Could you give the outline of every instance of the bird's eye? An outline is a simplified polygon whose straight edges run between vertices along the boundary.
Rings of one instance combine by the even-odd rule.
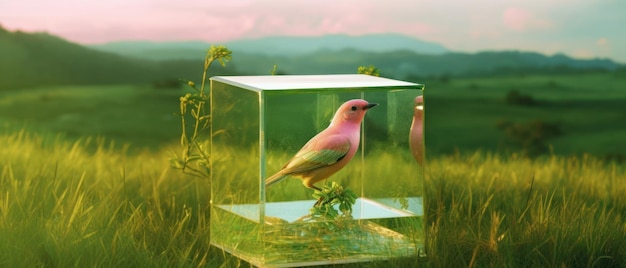
[[[352,106],[351,109],[352,111],[356,111],[357,109],[357,107],[356,106]]]

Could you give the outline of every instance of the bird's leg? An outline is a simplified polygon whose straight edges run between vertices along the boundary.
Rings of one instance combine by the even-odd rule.
[[[322,190],[314,185],[311,181],[307,180],[304,180],[303,183],[305,187],[312,189],[316,191],[322,192]],[[314,207],[316,207],[320,205],[323,201],[323,196],[320,196],[320,197],[316,202],[314,205]]]

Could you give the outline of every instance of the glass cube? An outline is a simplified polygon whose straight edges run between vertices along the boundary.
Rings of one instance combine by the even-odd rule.
[[[424,170],[411,153],[409,142],[409,134],[415,110],[415,99],[423,93],[423,85],[367,75],[283,75],[279,76],[219,76],[211,78],[211,218],[211,244],[220,248],[256,266],[265,267],[283,267],[381,260],[423,254],[425,231],[423,223],[423,194]],[[300,179],[290,177],[266,188],[264,180],[280,170],[287,161],[311,138],[328,126],[337,108],[344,102],[351,99],[362,99],[378,105],[368,110],[362,123],[360,146],[354,158],[342,169],[327,179],[317,183],[318,187],[334,182],[356,193],[357,198],[351,214],[333,219],[312,219],[310,214],[316,200],[312,195],[314,191],[303,186]],[[418,152],[423,159],[423,149]],[[420,147],[424,139],[420,136]]]

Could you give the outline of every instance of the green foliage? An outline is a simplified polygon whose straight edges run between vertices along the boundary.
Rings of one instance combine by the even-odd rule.
[[[394,189],[385,189],[391,191],[391,195],[394,201],[400,204],[400,208],[403,209],[408,209],[409,207],[409,202],[407,198],[408,192],[407,194],[407,189],[405,185],[399,185]]]
[[[357,197],[355,193],[349,189],[345,189],[336,182],[332,182],[330,186],[326,185],[323,186],[321,191],[315,190],[312,196],[319,201],[311,208],[311,215],[313,219],[322,219],[329,220],[335,219],[338,217],[351,217],[352,207],[355,204]],[[338,205],[338,209],[334,208]]]
[[[558,124],[545,122],[539,120],[535,120],[525,124],[521,123],[514,123],[510,121],[502,121],[498,122],[496,127],[504,131],[508,139],[512,141],[515,144],[521,147],[525,153],[532,157],[549,152],[549,147],[546,142],[563,134]]]
[[[183,149],[181,156],[175,156],[170,159],[170,162],[173,167],[197,176],[208,178],[210,175],[210,154],[207,142],[210,136],[210,115],[208,111],[209,96],[206,92],[207,73],[213,62],[217,61],[224,67],[227,62],[232,59],[232,52],[223,46],[211,46],[205,58],[201,87],[198,89],[193,81],[187,81],[187,85],[192,88],[195,92],[186,94],[180,98],[181,137],[180,142]],[[187,120],[188,115],[192,118],[191,126],[188,125]]]
[[[518,90],[513,89],[508,92],[505,99],[506,103],[515,105],[528,106],[532,106],[536,104],[536,102],[532,96],[530,95],[521,94]]]
[[[363,66],[359,66],[357,70],[357,73],[360,74],[364,74],[374,76],[380,76],[380,72],[378,68],[374,67],[373,65],[369,65],[368,67]]]

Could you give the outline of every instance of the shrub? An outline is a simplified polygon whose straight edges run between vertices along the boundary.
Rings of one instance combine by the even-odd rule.
[[[523,152],[532,157],[540,155],[549,152],[549,148],[546,141],[560,136],[563,134],[559,125],[555,123],[551,123],[535,120],[524,124],[522,123],[516,123],[506,120],[504,120],[497,123],[496,127],[504,131],[509,141],[514,144],[522,148]]]
[[[531,106],[536,105],[536,102],[532,96],[528,95],[521,94],[518,90],[514,89],[511,89],[507,94],[505,98],[506,103],[514,105],[529,106]]]

